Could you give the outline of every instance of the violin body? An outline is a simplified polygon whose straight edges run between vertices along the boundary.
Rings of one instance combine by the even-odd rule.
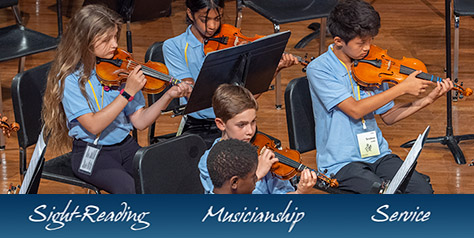
[[[284,156],[296,162],[300,163],[300,156],[299,152],[295,150],[291,150],[287,148],[282,150],[277,149],[275,143],[271,139],[264,135],[259,133],[256,133],[255,137],[252,143],[258,147],[259,155],[261,150],[265,148],[272,150],[275,154],[278,159],[282,156]],[[287,180],[291,178],[296,175],[298,171],[294,168],[279,162],[273,164],[270,171],[284,180]]]
[[[286,180],[290,179],[298,173],[306,169],[312,170],[316,173],[318,181],[324,185],[322,186],[333,187],[338,187],[338,183],[336,179],[327,177],[326,175],[318,171],[301,164],[301,159],[300,154],[298,151],[286,148],[284,149],[278,149],[272,140],[266,136],[257,132],[252,140],[252,144],[258,147],[259,155],[263,148],[271,149],[274,153],[276,158],[278,158],[279,162],[274,163],[271,168],[271,172],[276,175],[281,179]]]
[[[247,37],[242,34],[240,29],[228,24],[222,24],[221,27],[220,32],[211,38],[207,39],[204,44],[204,51],[206,55],[210,52],[223,49],[228,48],[242,44],[245,42],[251,42],[260,38],[265,37],[261,35],[256,35],[253,37]]]
[[[136,66],[140,65],[147,81],[142,91],[146,93],[154,94],[159,93],[165,89],[168,84],[178,84],[179,80],[175,79],[168,75],[168,69],[163,63],[148,61],[147,63],[143,64],[134,61],[130,53],[124,50],[118,48],[113,58],[111,59],[98,59],[96,70],[98,77],[101,83],[106,86],[120,86],[121,84],[126,82],[129,72],[133,70]]]
[[[355,60],[351,67],[354,80],[360,85],[366,87],[377,87],[385,82],[392,84],[397,84],[403,81],[411,73],[418,70],[423,72],[415,77],[435,82],[441,82],[442,78],[432,75],[427,73],[427,68],[423,62],[414,58],[407,58],[403,57],[401,60],[390,57],[386,52],[388,51],[374,45],[371,45],[369,52],[362,60]],[[472,91],[469,87],[465,89],[455,83],[453,90],[457,90],[465,96],[472,95]]]

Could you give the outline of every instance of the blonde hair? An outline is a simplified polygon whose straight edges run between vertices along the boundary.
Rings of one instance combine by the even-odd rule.
[[[48,146],[54,150],[62,150],[70,148],[72,140],[68,135],[67,120],[62,103],[65,83],[65,78],[76,71],[81,70],[80,74],[79,85],[82,94],[91,105],[85,90],[85,85],[95,67],[96,61],[96,57],[94,53],[94,45],[97,41],[99,37],[114,29],[117,29],[117,41],[120,35],[122,20],[118,14],[105,6],[99,5],[87,5],[79,10],[70,21],[68,26],[58,46],[55,58],[48,74],[47,84],[43,102],[42,118],[44,126],[44,136],[50,135]]]
[[[214,93],[212,100],[212,104],[213,108],[216,118],[220,118],[225,123],[230,119],[234,117],[238,114],[248,109],[253,109],[258,110],[258,104],[251,92],[247,89],[241,86],[234,85],[228,84],[221,84]]]

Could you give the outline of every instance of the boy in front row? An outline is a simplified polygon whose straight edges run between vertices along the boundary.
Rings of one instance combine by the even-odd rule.
[[[256,132],[256,116],[258,108],[258,104],[250,91],[243,87],[229,84],[222,84],[216,90],[212,100],[212,104],[216,117],[215,121],[217,126],[222,132],[222,137],[215,140],[214,145],[221,140],[236,139],[249,143]],[[301,178],[296,190],[288,180],[282,180],[274,176],[270,171],[272,164],[279,161],[271,150],[267,149],[259,154],[258,165],[256,170],[257,182],[253,194],[280,194],[289,193],[302,194],[311,192],[312,187],[316,184],[317,177],[315,171],[304,170],[301,174]],[[214,187],[209,176],[207,165],[209,150],[207,150],[201,158],[199,165],[201,181],[206,193],[211,193]]]
[[[449,79],[444,79],[426,96],[405,104],[395,105],[393,100],[402,95],[408,94],[418,96],[426,91],[432,83],[415,77],[422,71],[417,71],[411,74],[402,82],[390,88],[386,83],[376,88],[365,88],[358,86],[351,75],[351,66],[354,60],[359,60],[367,55],[374,38],[378,33],[380,26],[380,16],[369,3],[359,0],[340,0],[328,18],[328,28],[335,42],[329,46],[328,51],[311,62],[307,68],[307,74],[311,95],[316,125],[317,166],[320,171],[328,170],[328,174],[334,174],[339,183],[339,189],[359,193],[371,193],[373,184],[381,184],[387,180],[391,180],[403,162],[398,156],[392,153],[377,124],[374,114],[379,114],[384,122],[389,125],[405,118],[432,103],[443,94],[452,89],[453,85]],[[404,193],[434,193],[427,177],[415,171],[412,176]]]
[[[257,180],[256,172],[258,161],[258,153],[256,147],[246,142],[235,139],[226,139],[215,144],[210,151],[207,162],[207,167],[211,181],[214,186],[212,193],[217,194],[251,194],[255,187]]]

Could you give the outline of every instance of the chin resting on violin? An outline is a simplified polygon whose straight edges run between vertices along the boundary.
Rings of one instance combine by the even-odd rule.
[[[222,140],[233,139],[237,139],[248,143],[252,143],[252,139],[257,131],[256,128],[257,124],[257,112],[258,106],[257,102],[249,90],[241,86],[226,84],[222,84],[215,91],[212,104],[216,115],[215,123],[221,132],[221,137],[215,140],[213,145]],[[315,172],[308,169],[302,170],[300,181],[295,189],[288,180],[284,180],[275,175],[277,172],[279,160],[271,149],[263,148],[259,152],[258,165],[255,173],[258,179],[258,181],[253,192],[255,194],[291,194],[310,193],[318,178]],[[209,153],[208,149],[200,159],[199,166],[201,181],[206,192],[211,192],[214,188],[208,172],[207,163]]]
[[[386,51],[379,51],[383,56],[369,57],[376,51],[372,46],[380,27],[380,16],[370,4],[361,0],[347,0],[338,2],[328,18],[328,28],[333,37],[333,42],[326,52],[311,62],[307,68],[307,72],[312,99],[316,125],[317,164],[320,170],[327,169],[329,174],[334,174],[339,183],[339,189],[357,193],[370,193],[374,183],[382,184],[387,180],[391,180],[403,161],[396,155],[392,154],[387,142],[383,137],[374,116],[379,115],[386,124],[393,124],[411,115],[432,103],[441,96],[454,87],[450,79],[436,79],[436,84],[427,80],[418,78],[422,71],[394,72],[404,74],[403,79],[397,81],[388,77],[393,73],[390,69],[396,62],[390,60],[385,66]],[[415,171],[403,193],[434,193],[425,176]],[[415,101],[396,105],[393,100],[403,95],[416,95]],[[359,66],[367,68],[367,74],[357,74]],[[398,65],[399,69],[407,67]],[[374,71],[376,76],[370,76]]]

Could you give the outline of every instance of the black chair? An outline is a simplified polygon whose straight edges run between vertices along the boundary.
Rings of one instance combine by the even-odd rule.
[[[303,48],[311,40],[317,37],[318,33],[320,36],[320,44],[319,55],[326,50],[326,46],[325,42],[326,36],[326,19],[331,11],[337,3],[337,0],[253,0],[236,0],[236,27],[240,28],[242,16],[242,7],[248,7],[272,22],[274,26],[274,32],[276,33],[280,31],[280,25],[282,24],[307,20],[321,18],[321,22],[320,27],[315,27],[315,24],[311,24],[309,28],[314,30],[314,32],[305,37],[296,44],[295,48]],[[281,101],[281,80],[280,75],[278,75],[275,82],[275,105],[278,110],[282,107]]]
[[[161,42],[156,42],[151,45],[147,50],[145,56],[145,62],[151,61],[165,64],[162,48],[164,41],[159,41]],[[168,139],[176,136],[176,133],[172,133],[164,135],[155,136],[155,122],[149,128],[149,141],[150,145],[159,142],[159,141]],[[176,115],[180,113],[180,104],[179,99],[175,98],[171,102],[163,112],[168,112],[172,111]],[[148,94],[148,104],[150,105],[157,101],[169,88],[168,86],[166,89],[161,92],[157,94]]]
[[[48,63],[23,72],[16,75],[12,82],[11,90],[15,120],[20,124],[20,129],[17,133],[18,137],[19,149],[20,177],[26,173],[27,149],[36,143],[40,134],[42,126],[41,117],[41,113],[44,93],[46,86],[47,78],[47,74],[50,67],[51,63]],[[101,191],[96,187],[77,178],[73,173],[71,165],[71,158],[69,153],[45,161],[42,173],[42,178],[73,185],[93,190],[98,195]]]
[[[61,0],[57,0],[58,37],[49,36],[37,31],[26,28],[23,24],[18,6],[18,0],[0,0],[0,8],[11,7],[15,16],[16,22],[17,24],[4,27],[0,29],[0,62],[18,58],[20,58],[19,68],[18,72],[23,72],[25,61],[25,56],[51,50],[56,48],[62,33],[62,23]]]
[[[18,0],[0,0],[0,8],[4,8],[11,7],[17,24],[0,28],[0,62],[6,61],[11,59],[20,58],[18,68],[19,73],[24,70],[25,60],[26,56],[51,50],[56,48],[62,33],[62,23],[61,0],[57,0],[58,37],[54,37],[26,28],[23,24],[20,11],[18,7]],[[4,149],[5,147],[3,135],[0,134],[0,148]],[[0,86],[0,114],[3,110],[3,107],[1,89],[1,84]]]
[[[236,0],[236,7],[237,12],[236,19],[236,26],[240,28],[242,16],[242,7],[247,7],[258,13],[272,22],[274,26],[274,33],[279,32],[281,24],[321,18],[321,27],[315,28],[313,23],[309,28],[318,31],[311,34],[314,37],[304,37],[294,48],[304,48],[308,42],[316,37],[319,30],[320,40],[320,54],[325,51],[326,23],[326,19],[331,11],[337,3],[337,0],[264,0],[266,1],[258,0]],[[321,32],[319,29],[323,29]]]
[[[315,132],[315,123],[308,81],[306,77],[300,77],[289,82],[285,91],[285,99],[287,123],[290,148],[302,153],[308,152],[316,149]],[[347,193],[347,192],[334,188],[326,186],[318,181],[315,188],[331,193]]]
[[[189,134],[177,137],[142,148],[138,150],[134,158],[134,174],[137,194],[202,194],[204,190],[200,181],[198,165],[200,159],[206,149],[205,143],[199,136],[192,134]]]
[[[474,16],[474,1],[470,0],[454,0],[453,4],[454,10],[453,9],[454,15],[454,48],[453,53],[454,59],[453,68],[453,78],[457,84],[458,79],[459,67],[459,32],[460,16]],[[464,96],[456,91],[457,92],[453,92],[453,101],[457,101],[458,98],[462,98]]]

